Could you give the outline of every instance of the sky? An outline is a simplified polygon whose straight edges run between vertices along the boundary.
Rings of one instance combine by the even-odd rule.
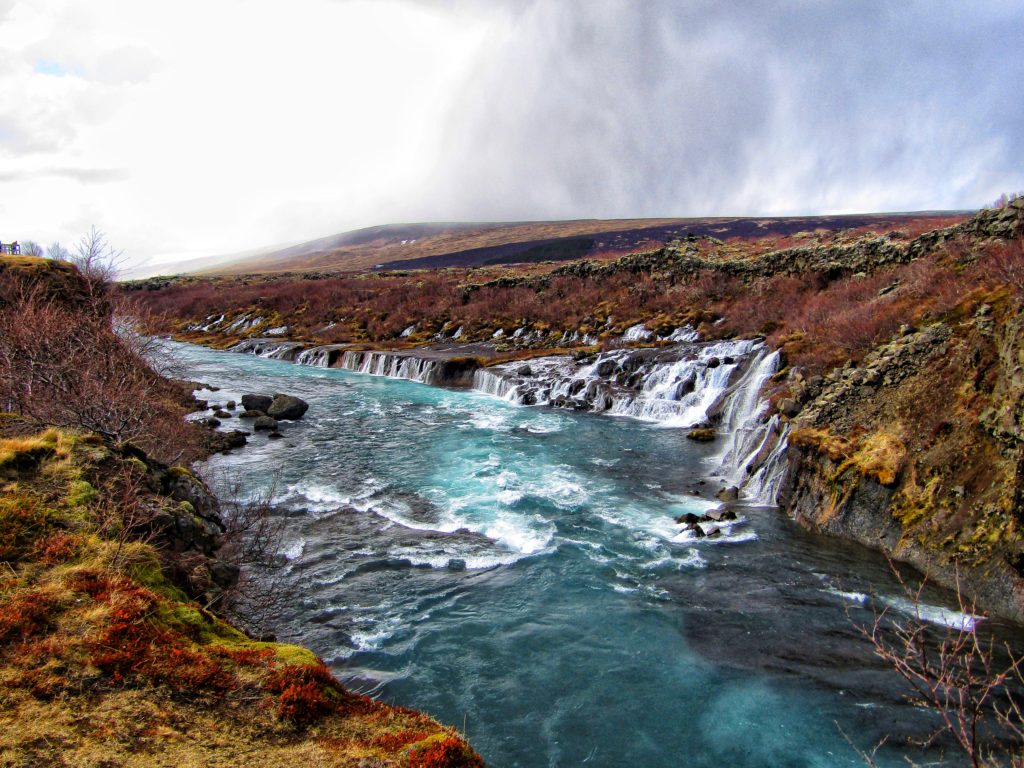
[[[597,218],[769,215],[979,208],[1006,192],[1024,192],[1024,2],[927,0],[777,0],[772,3],[708,0],[178,0],[172,4],[125,0],[0,0],[0,239],[72,244],[94,225],[138,267],[293,243],[365,226],[412,221],[504,221]]]

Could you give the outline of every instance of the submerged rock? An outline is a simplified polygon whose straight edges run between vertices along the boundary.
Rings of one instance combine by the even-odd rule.
[[[276,432],[279,426],[277,420],[267,415],[256,417],[253,427],[255,431],[265,431]]]

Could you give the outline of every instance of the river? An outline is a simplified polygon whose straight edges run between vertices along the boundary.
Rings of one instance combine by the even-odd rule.
[[[808,534],[771,507],[739,506],[739,520],[714,539],[684,539],[674,517],[715,507],[715,446],[688,441],[683,431],[636,420],[513,404],[484,394],[171,344],[186,376],[221,388],[207,397],[221,403],[247,392],[289,392],[311,403],[303,421],[283,424],[280,441],[257,434],[244,449],[211,458],[199,468],[220,493],[271,491],[285,526],[285,584],[291,597],[274,624],[280,638],[306,645],[321,655],[350,687],[430,714],[465,731],[489,764],[498,768],[554,766],[863,766],[842,733],[864,750],[890,735],[879,764],[902,765],[904,752],[927,764],[929,756],[904,746],[905,736],[926,734],[934,723],[928,714],[903,703],[899,678],[879,663],[852,625],[870,623],[879,606],[903,607],[900,587],[882,557],[854,545]],[[937,616],[949,595],[925,593]]]

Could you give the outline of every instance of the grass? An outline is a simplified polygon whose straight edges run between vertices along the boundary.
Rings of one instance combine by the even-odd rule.
[[[314,653],[299,646],[254,640],[191,599],[168,577],[158,539],[147,536],[137,539],[105,518],[114,502],[125,503],[125,489],[103,479],[133,476],[142,460],[103,450],[88,438],[52,430],[38,435],[0,440],[8,478],[0,486],[0,765],[254,766],[304,764],[321,766],[412,765],[457,767],[483,765],[461,736],[418,712],[385,705],[346,690]],[[138,483],[139,501],[151,506],[179,504]]]

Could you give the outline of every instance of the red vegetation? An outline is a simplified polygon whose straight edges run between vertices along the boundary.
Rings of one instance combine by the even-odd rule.
[[[0,408],[36,425],[61,427],[95,432],[111,443],[137,442],[156,458],[172,463],[196,453],[199,441],[196,427],[185,423],[181,389],[157,374],[147,360],[149,341],[133,334],[116,332],[106,292],[72,301],[67,295],[51,296],[51,286],[44,282],[0,281]],[[43,281],[48,272],[40,269],[38,279]]]
[[[110,676],[115,683],[124,683],[132,678],[164,684],[175,690],[209,690],[222,693],[237,687],[236,679],[209,655],[192,650],[186,637],[151,620],[163,600],[158,595],[122,577],[91,573],[80,575],[75,587],[100,602],[109,603],[111,610],[109,623],[101,635],[87,642],[91,664]]]
[[[463,742],[453,736],[449,736],[441,740],[429,742],[423,749],[415,749],[410,752],[408,766],[413,768],[483,768],[484,764],[481,758],[470,750]]]
[[[431,734],[426,731],[416,731],[406,730],[401,732],[383,734],[370,740],[370,745],[388,752],[396,752],[406,746],[426,739]]]
[[[40,590],[17,592],[0,606],[0,644],[23,642],[36,635],[48,631],[52,626],[52,619],[57,600],[53,594]]]
[[[297,666],[288,666],[273,673],[265,684],[268,691],[278,694],[276,713],[279,718],[299,724],[306,724],[314,722],[327,715],[337,711],[347,696],[343,687],[331,674],[325,665],[320,663]]]
[[[82,539],[79,535],[64,531],[57,531],[35,542],[35,557],[41,562],[47,565],[53,565],[69,561],[77,555],[82,543]]]

